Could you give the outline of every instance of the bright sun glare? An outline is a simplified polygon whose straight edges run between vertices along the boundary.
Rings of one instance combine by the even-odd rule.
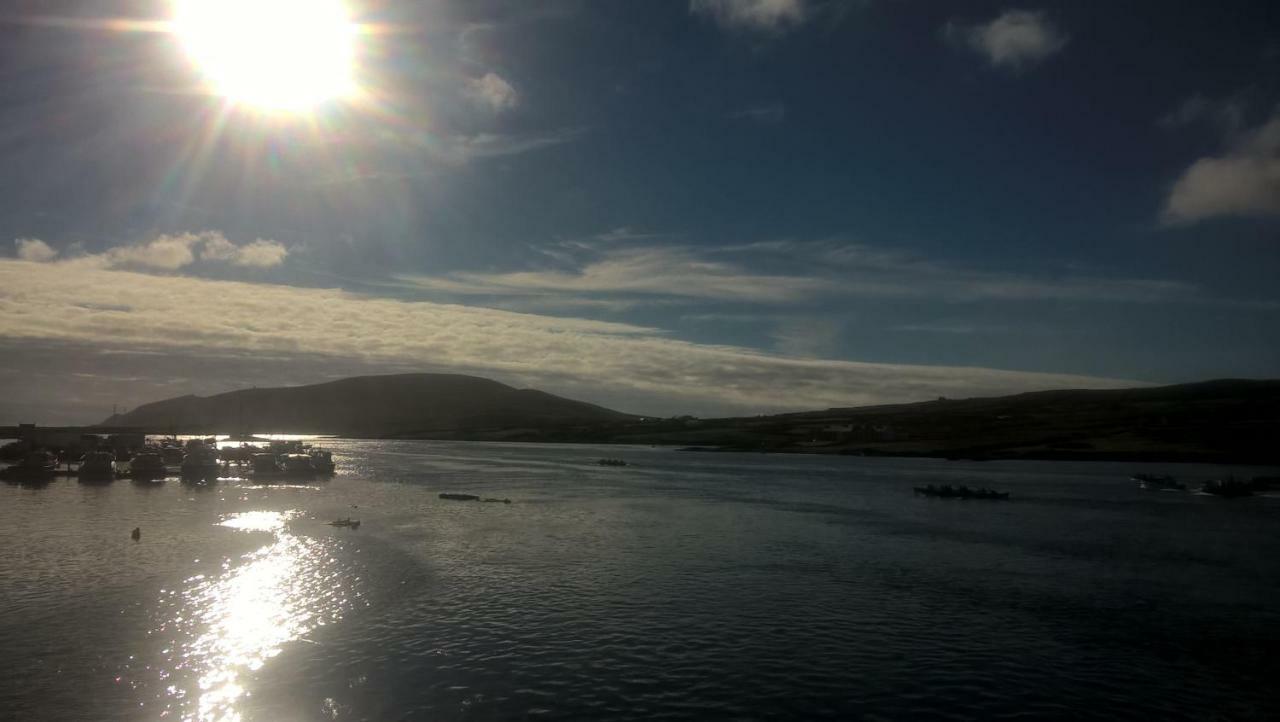
[[[174,23],[177,34],[215,92],[231,100],[266,110],[302,112],[320,103],[350,95],[355,90],[354,61],[356,29],[342,0],[174,0]]]

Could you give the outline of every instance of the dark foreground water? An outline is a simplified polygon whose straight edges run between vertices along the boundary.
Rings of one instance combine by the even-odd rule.
[[[870,459],[683,453],[660,449],[407,442],[335,442],[341,474],[324,484],[266,487],[230,480],[205,489],[178,484],[85,486],[65,480],[37,489],[0,484],[0,719],[211,719],[294,720],[936,718],[1276,719],[1280,712],[1280,497],[1227,500],[1191,494],[1138,491],[1127,479],[1133,471],[1167,471],[1194,482],[1220,471],[1207,467]],[[914,498],[910,487],[928,482],[985,484],[1013,492],[1008,503]],[[441,501],[441,490],[511,498],[511,505]],[[624,457],[635,465],[616,469],[593,464],[599,456]],[[348,516],[363,520],[358,531],[331,527],[325,521]]]

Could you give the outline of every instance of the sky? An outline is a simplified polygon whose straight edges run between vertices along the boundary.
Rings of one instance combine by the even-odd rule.
[[[83,423],[156,399],[258,386],[313,383],[356,374],[425,371],[474,374],[645,414],[746,414],[1065,388],[1133,386],[1232,377],[1276,377],[1280,356],[1280,6],[1273,2],[931,3],[902,0],[426,0],[225,0],[252,8],[229,23],[200,11],[200,1],[13,0],[0,15],[0,422]],[[320,33],[313,13],[334,7],[350,25]]]

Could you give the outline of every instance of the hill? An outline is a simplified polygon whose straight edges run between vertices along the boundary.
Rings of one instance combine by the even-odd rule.
[[[710,449],[989,459],[1006,458],[1155,461],[1194,461],[1280,464],[1280,380],[1220,380],[1190,384],[1119,390],[1076,390],[1033,392],[1001,397],[949,400],[727,419],[684,419],[634,425],[614,441],[694,445]]]
[[[208,397],[186,396],[146,404],[126,413],[114,415],[101,424],[105,426],[144,428],[154,432],[193,433],[308,433],[379,437],[448,435],[497,428],[539,428],[622,421],[632,418],[627,414],[529,389],[517,389],[488,379],[454,374],[404,374],[356,377],[306,386],[244,389]]]

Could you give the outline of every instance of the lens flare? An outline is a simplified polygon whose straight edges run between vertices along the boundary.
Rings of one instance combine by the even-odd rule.
[[[350,97],[356,91],[355,64],[357,30],[342,0],[173,0],[173,29],[213,92],[237,103],[268,111],[303,112],[329,101]]]

